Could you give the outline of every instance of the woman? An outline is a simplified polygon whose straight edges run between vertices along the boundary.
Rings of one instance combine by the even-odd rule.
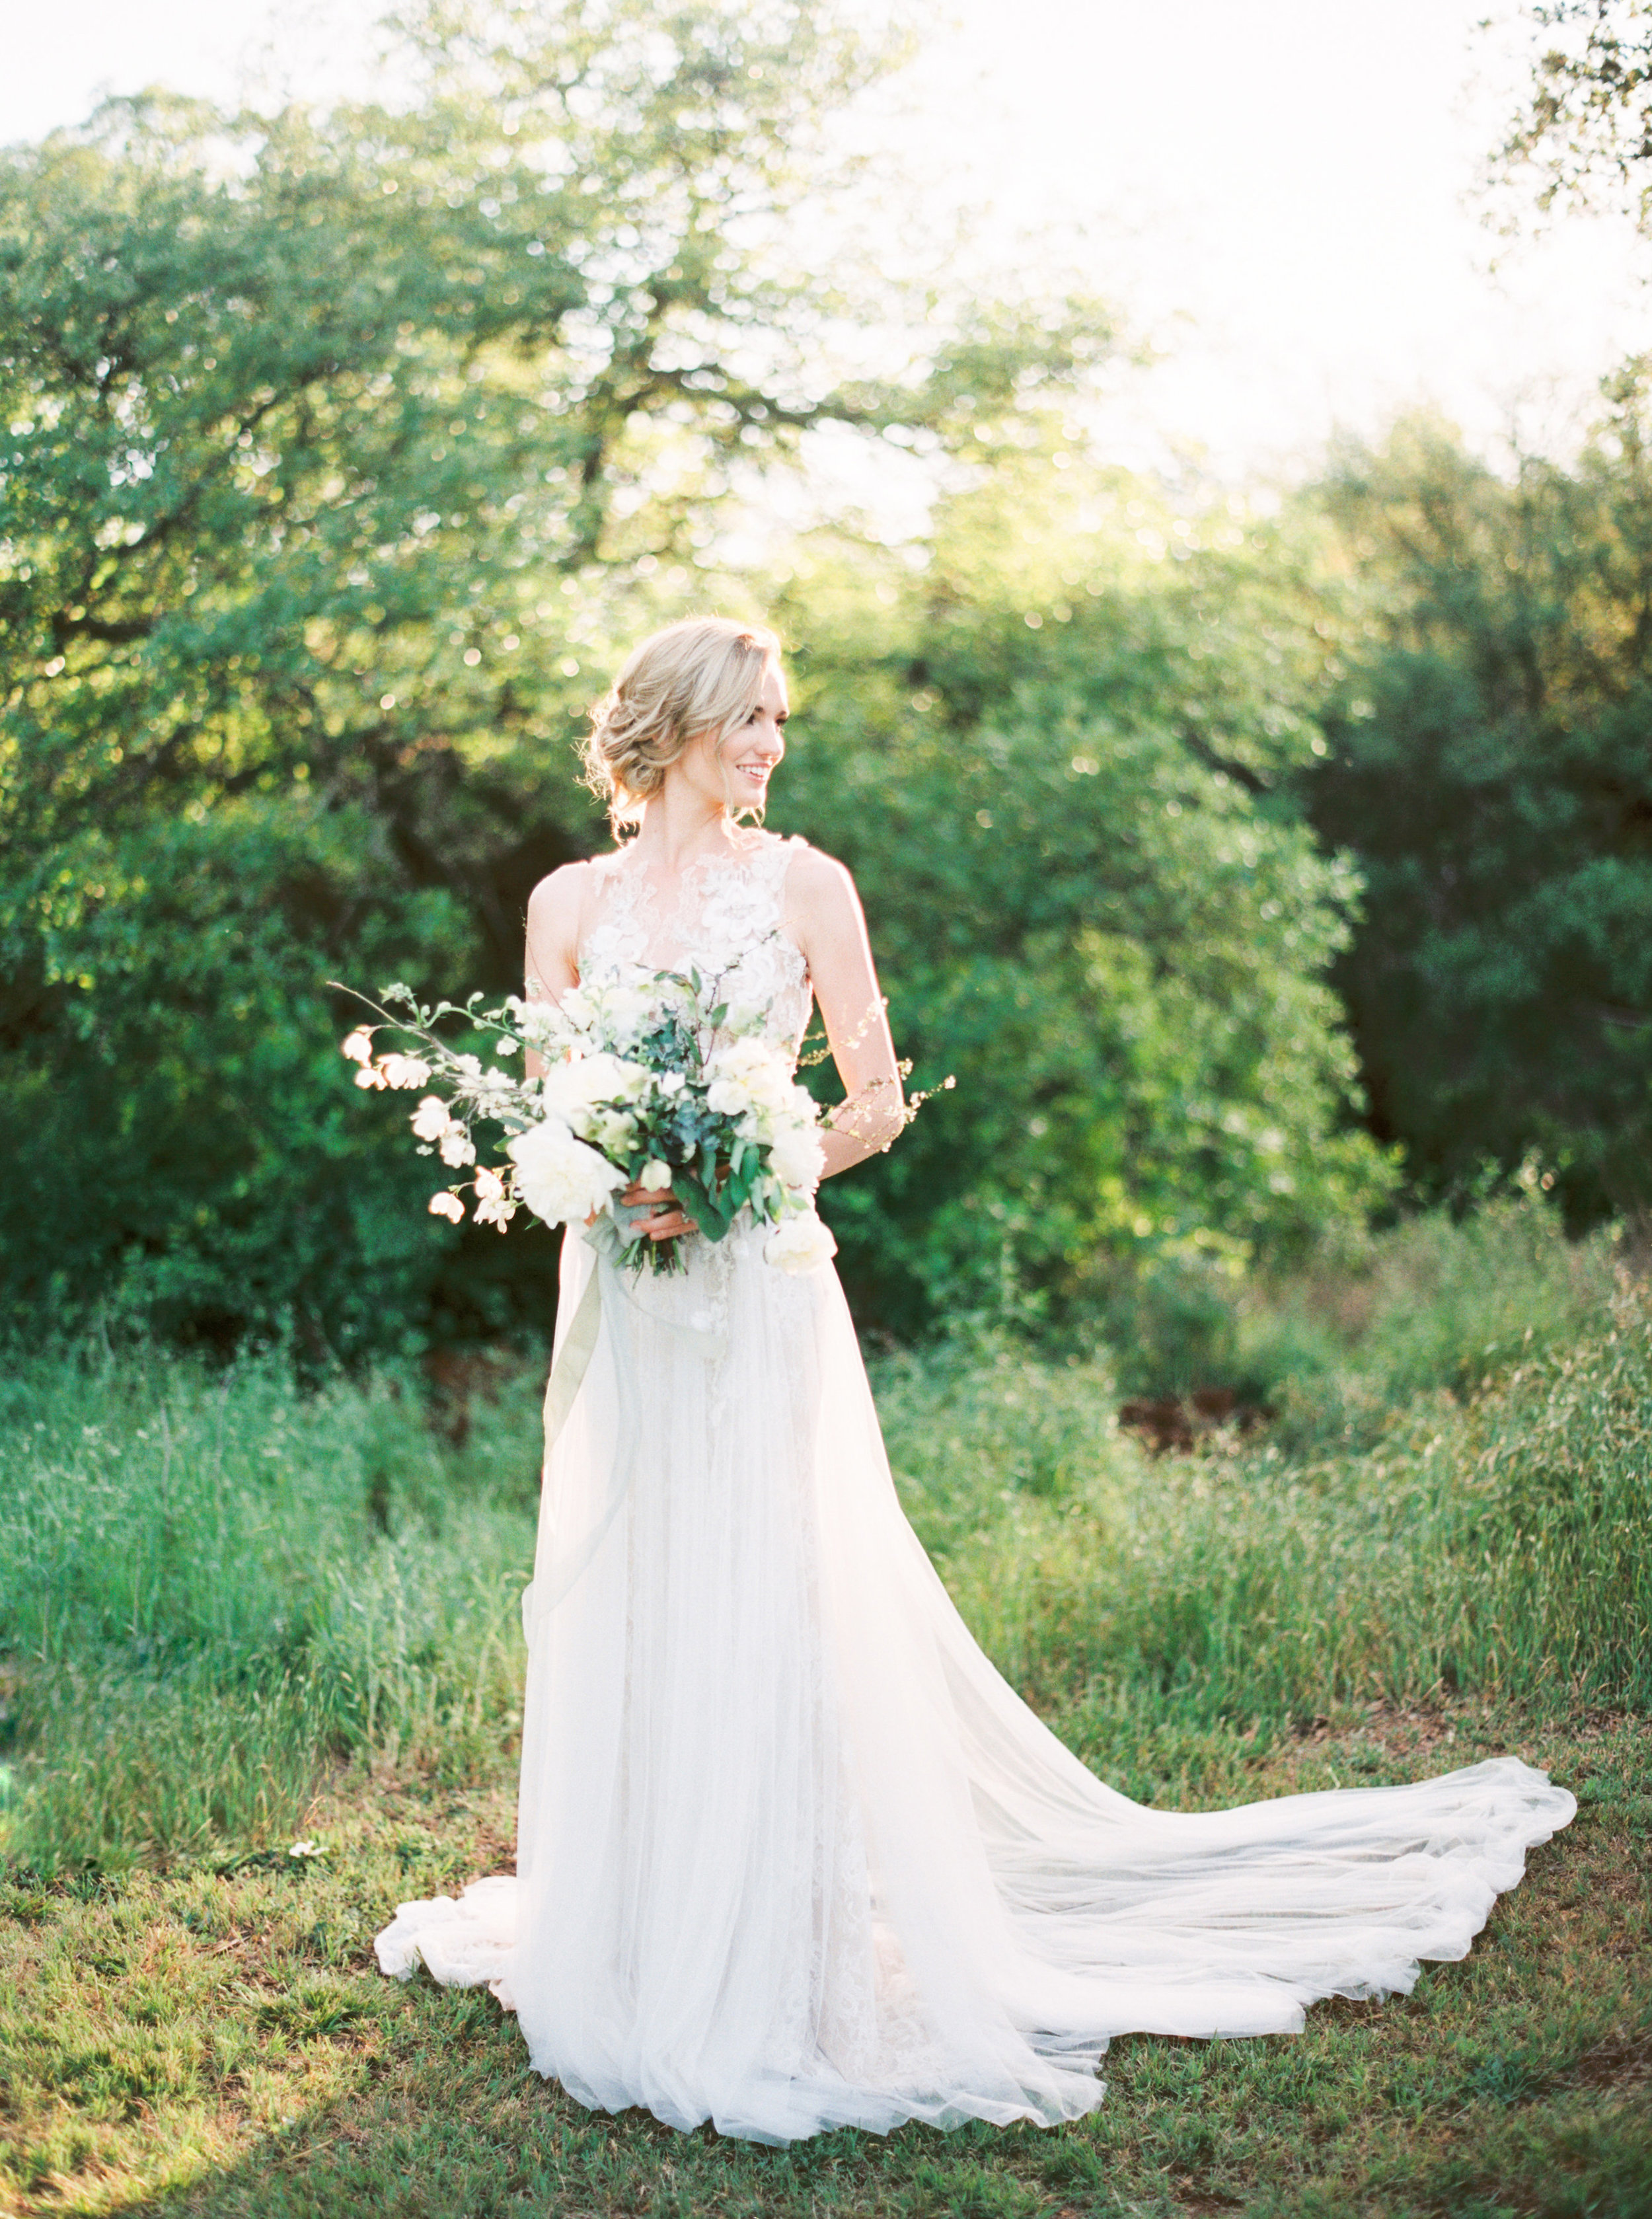
[[[1418,1785],[1300,1796],[1208,1815],[1140,1808],[1090,1775],[1015,1696],[971,1639],[897,1506],[851,1321],[830,1262],[796,1277],[767,1265],[755,1230],[699,1241],[675,1196],[636,1190],[650,1238],[683,1240],[684,1274],[643,1280],[604,1311],[595,1355],[548,1458],[535,1582],[524,1603],[530,1644],[516,1874],[401,1911],[377,1945],[384,1970],[491,1986],[519,2018],[535,2068],[596,2108],[645,2104],[665,2122],[779,2142],[834,2126],[1073,2118],[1102,2100],[1096,2066],[1109,2036],[1130,2030],[1227,2036],[1295,2030],[1312,1999],[1409,1989],[1422,1959],[1460,1958],[1531,1846],[1571,1819],[1574,1799],[1512,1757]],[[773,636],[720,618],[676,624],[637,649],[595,715],[588,763],[630,842],[543,881],[528,910],[528,990],[537,996],[692,963],[795,1052],[815,999],[848,1096],[827,1140],[826,1176],[848,1170],[902,1128],[900,1081],[849,874],[807,845],[748,828],[784,755],[787,693]],[[593,1262],[585,1242],[564,1241],[561,1317],[572,1317]],[[613,1473],[631,1475],[606,1526]]]

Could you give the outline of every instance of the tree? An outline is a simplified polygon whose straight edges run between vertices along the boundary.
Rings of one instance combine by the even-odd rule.
[[[1652,231],[1652,7],[1647,0],[1537,0],[1529,11],[1537,29],[1559,34],[1537,58],[1531,94],[1494,158],[1496,169],[1507,179],[1534,169],[1539,177],[1538,207],[1618,205],[1634,214],[1642,231]]]
[[[1353,1058],[1322,973],[1344,940],[1356,885],[1344,863],[1321,855],[1284,796],[1318,735],[1298,705],[1299,676],[1249,581],[1254,553],[1225,513],[1178,523],[1152,488],[1102,471],[1029,416],[1027,449],[943,504],[922,568],[865,550],[821,551],[788,587],[780,618],[797,642],[795,747],[780,783],[776,818],[848,860],[864,891],[898,1040],[922,1085],[956,1074],[884,1163],[823,1194],[863,1308],[901,1329],[936,1314],[1033,1302],[1057,1323],[1108,1314],[1154,1273],[1189,1284],[1231,1275],[1355,1217],[1387,1191],[1383,1160],[1354,1124]]]
[[[152,94],[0,161],[0,919],[7,981],[0,1021],[14,1076],[0,1091],[0,1140],[16,1171],[0,1202],[13,1316],[165,1283],[164,1322],[224,1338],[291,1310],[342,1346],[440,1313],[493,1331],[502,1322],[494,1248],[420,1225],[402,1277],[424,1292],[377,1315],[345,1291],[407,1196],[369,1120],[337,1131],[340,1076],[315,1049],[338,1029],[322,982],[401,970],[440,990],[514,983],[527,889],[599,833],[574,791],[569,739],[615,636],[643,629],[692,594],[731,491],[822,425],[995,441],[1030,382],[1076,377],[1110,342],[1096,309],[907,303],[911,357],[880,382],[834,372],[833,330],[891,314],[891,288],[865,270],[823,285],[787,239],[818,174],[821,121],[891,59],[811,0],[754,7],[545,4],[469,14],[428,7],[407,34],[418,96],[405,108],[233,116]],[[135,1178],[98,1182],[65,1240],[61,1182],[120,1159]],[[239,1056],[216,1011],[270,1026],[290,1055]],[[329,1234],[283,1246],[267,1221],[295,1209]],[[165,1066],[167,1085],[133,1087],[134,1060]]]
[[[1511,1172],[1534,1148],[1556,1170],[1574,1222],[1643,1208],[1652,1197],[1652,463],[1644,364],[1611,382],[1609,413],[1574,469],[1531,456],[1503,479],[1436,424],[1410,424],[1378,451],[1350,450],[1320,494],[1336,527],[1344,579],[1331,641],[1326,758],[1301,774],[1306,806],[1326,842],[1351,851],[1367,883],[1362,923],[1332,976],[1346,997],[1378,1137],[1404,1145],[1408,1168],[1425,1190],[1462,1190],[1488,1158]]]

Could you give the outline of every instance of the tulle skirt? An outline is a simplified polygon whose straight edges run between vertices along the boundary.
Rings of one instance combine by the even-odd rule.
[[[1110,2036],[1127,2031],[1228,2037],[1295,2031],[1316,1998],[1408,1991],[1423,1960],[1460,1959],[1526,1855],[1574,1816],[1574,1799],[1517,1759],[1501,1757],[1414,1786],[1310,1793],[1205,1815],[1145,1810],[1090,1775],[1012,1692],[972,1641],[897,1504],[850,1316],[831,1267],[791,1277],[763,1262],[761,1235],[738,1230],[716,1247],[698,1240],[682,1276],[631,1284],[572,1236],[565,1241],[559,1344],[599,1267],[601,1319],[588,1369],[548,1459],[534,1582],[524,1601],[529,1645],[516,1874],[479,1880],[460,1898],[403,1905],[376,1944],[384,1971],[490,1986],[518,2017],[534,2067],[596,2109],[643,2105],[668,2123],[780,2143],[832,2127],[1071,2119],[1102,2100],[1098,2063]]]

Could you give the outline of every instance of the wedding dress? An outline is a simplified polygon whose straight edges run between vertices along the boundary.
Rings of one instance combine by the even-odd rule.
[[[376,1942],[382,1970],[405,1978],[419,1956],[438,1982],[487,1985],[518,2017],[533,2067],[588,2107],[644,2106],[668,2123],[779,2143],[831,2127],[1072,2119],[1102,2100],[1097,2064],[1109,2036],[1131,2030],[1227,2038],[1295,2030],[1313,1999],[1409,1990],[1423,1960],[1460,1959],[1531,1848],[1572,1818],[1574,1799],[1518,1760],[1500,1757],[1417,1785],[1313,1793],[1192,1816],[1140,1807],[1094,1777],[1015,1694],[973,1642],[897,1505],[852,1321],[831,1265],[790,1277],[763,1261],[761,1234],[736,1228],[721,1244],[690,1240],[684,1275],[606,1285],[593,1355],[547,1463],[534,1582],[524,1601],[529,1645],[516,1874],[481,1879],[461,1897],[404,1904]],[[586,981],[697,962],[796,1052],[811,1000],[803,956],[785,930],[785,875],[795,843],[747,832],[690,869],[673,915],[629,853],[609,859],[579,966]],[[598,1262],[571,1231],[563,1247],[559,1343]]]

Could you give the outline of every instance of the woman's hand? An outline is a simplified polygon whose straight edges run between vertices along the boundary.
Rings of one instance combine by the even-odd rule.
[[[653,1214],[636,1221],[643,1232],[655,1243],[698,1231],[698,1222],[686,1215],[680,1199],[670,1188],[657,1190],[637,1182],[627,1187],[618,1198],[618,1207],[637,1211],[647,1209]]]

